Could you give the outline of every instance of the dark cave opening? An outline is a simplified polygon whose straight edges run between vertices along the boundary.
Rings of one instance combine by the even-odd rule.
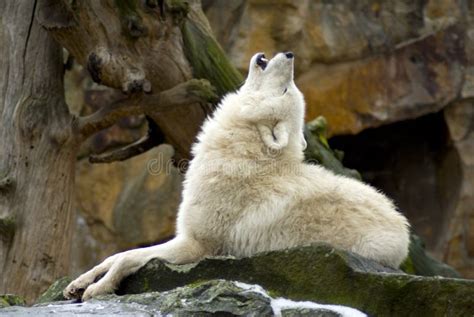
[[[441,242],[447,218],[454,210],[461,183],[461,169],[458,155],[450,141],[448,129],[445,122],[443,112],[433,113],[416,119],[404,121],[366,130],[357,135],[332,137],[329,141],[332,148],[342,150],[345,154],[343,162],[345,166],[356,169],[361,173],[364,181],[379,189],[393,199],[401,212],[407,216],[415,232],[423,238],[429,250],[435,251]]]

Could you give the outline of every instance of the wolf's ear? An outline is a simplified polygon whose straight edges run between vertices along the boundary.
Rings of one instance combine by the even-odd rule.
[[[259,52],[259,53],[254,54],[250,60],[249,69],[249,73],[251,70],[258,69],[261,71],[265,70],[266,67],[268,63],[268,61],[266,58],[264,53],[263,52]]]
[[[243,86],[244,89],[248,87],[248,88],[255,89],[259,86],[262,77],[261,76],[268,62],[265,57],[266,56],[262,53],[256,53],[251,59],[249,64],[248,75]]]

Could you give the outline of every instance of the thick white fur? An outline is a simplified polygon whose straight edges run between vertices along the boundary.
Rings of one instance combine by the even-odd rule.
[[[178,214],[176,238],[164,244],[120,253],[109,258],[71,283],[64,291],[66,297],[80,297],[84,288],[83,301],[96,295],[113,292],[123,278],[136,271],[154,257],[173,263],[187,263],[197,261],[206,256],[228,254],[239,257],[252,255],[258,252],[281,249],[317,242],[325,242],[342,249],[354,252],[392,267],[398,267],[408,253],[409,233],[407,220],[396,209],[390,200],[372,187],[355,180],[337,175],[319,166],[303,163],[303,150],[306,145],[303,136],[304,101],[302,95],[293,82],[293,60],[280,53],[269,62],[264,72],[256,63],[256,56],[251,60],[249,74],[245,84],[236,92],[226,96],[211,118],[206,121],[193,148],[194,157],[185,178],[182,202]],[[94,283],[95,278],[105,273],[105,277]]]

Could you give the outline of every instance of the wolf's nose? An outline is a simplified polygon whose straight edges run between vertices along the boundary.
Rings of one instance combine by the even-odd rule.
[[[293,52],[285,52],[285,56],[289,59],[293,58],[294,56]]]

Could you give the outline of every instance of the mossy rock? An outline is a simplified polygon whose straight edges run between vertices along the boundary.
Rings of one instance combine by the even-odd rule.
[[[62,277],[53,283],[36,301],[37,304],[42,303],[57,301],[65,300],[64,296],[63,295],[63,291],[66,287],[72,280],[70,277]]]
[[[174,316],[193,316],[197,315],[202,316],[224,315],[241,316],[269,316],[273,313],[270,304],[270,299],[263,294],[253,292],[249,292],[233,282],[221,280],[213,280],[173,289],[169,292],[161,293],[150,293],[146,298],[141,295],[127,295],[123,297],[116,297],[120,302],[137,303],[143,305],[151,305],[163,315],[171,314]]]
[[[2,308],[12,306],[25,306],[26,304],[26,300],[21,297],[16,295],[10,294],[2,294],[4,295],[0,295],[0,308]]]
[[[13,316],[49,316],[53,314],[59,316],[184,316],[291,316],[304,316],[337,317],[344,316],[341,311],[348,311],[353,314],[349,316],[364,316],[364,314],[347,307],[329,307],[307,302],[303,303],[293,302],[282,298],[274,299],[263,289],[257,285],[250,285],[238,282],[222,280],[212,280],[181,287],[165,292],[151,292],[142,294],[118,296],[114,295],[100,296],[84,303],[74,303],[70,301],[66,301],[35,305],[31,307],[9,307],[5,309],[0,309],[0,315]]]
[[[170,265],[156,259],[151,261],[135,274],[124,280],[118,291],[120,295],[146,292],[171,290],[177,287],[214,279],[234,280],[263,286],[273,296],[280,296],[295,300],[307,300],[325,304],[337,304],[356,308],[371,315],[382,316],[436,316],[440,315],[455,316],[469,315],[474,309],[474,281],[439,277],[423,277],[404,274],[400,271],[388,268],[354,254],[336,249],[326,245],[316,245],[259,254],[253,257],[240,259],[230,258],[210,258],[193,265]]]

